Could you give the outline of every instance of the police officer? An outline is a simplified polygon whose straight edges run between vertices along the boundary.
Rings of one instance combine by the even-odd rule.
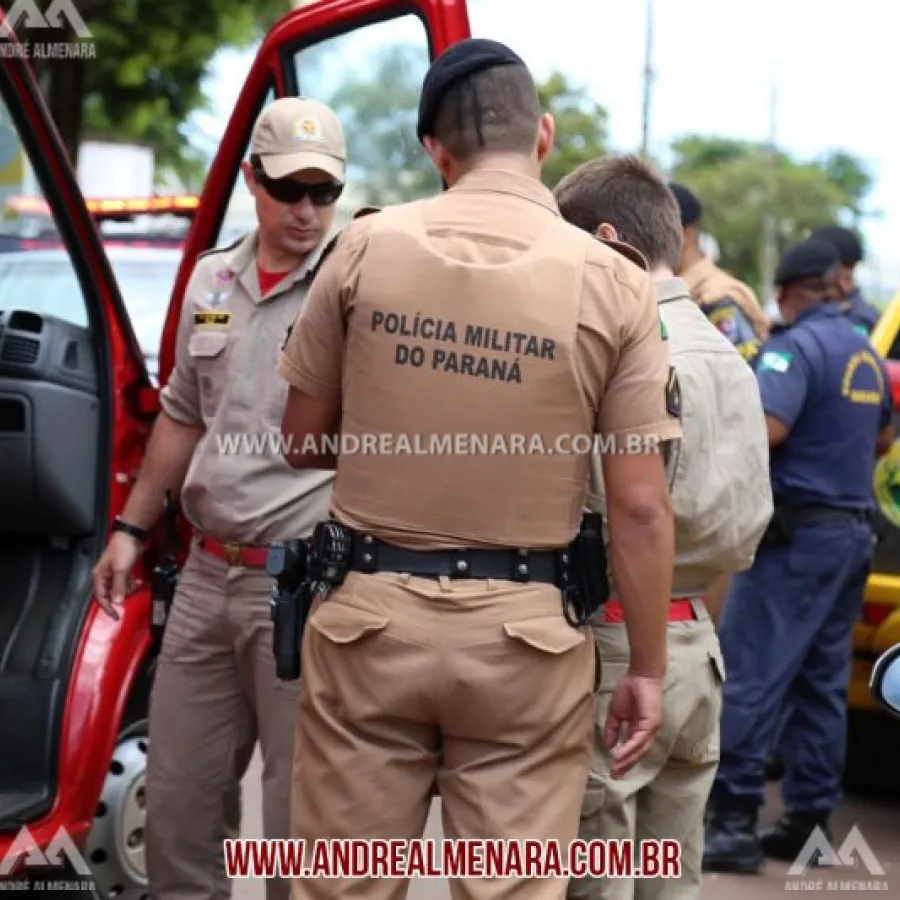
[[[751,571],[736,576],[725,604],[720,634],[728,677],[724,692],[721,763],[712,792],[704,858],[707,870],[756,872],[765,854],[794,861],[816,825],[827,831],[829,816],[840,804],[846,728],[846,695],[851,663],[851,630],[858,617],[872,554],[872,475],[877,456],[889,449],[892,437],[889,390],[884,366],[866,339],[827,300],[828,279],[840,260],[831,243],[811,238],[787,251],[777,268],[778,302],[785,325],[776,329],[762,349],[756,371],[768,426],[775,513]],[[765,756],[777,726],[777,713],[785,703],[789,714],[781,743],[785,768],[782,790],[787,813],[760,840],[754,826],[763,797]]]
[[[837,301],[841,310],[851,323],[863,334],[870,335],[880,317],[879,310],[863,299],[861,292],[855,281],[855,268],[864,258],[861,240],[853,231],[839,226],[831,225],[815,229],[811,236],[827,240],[835,246],[841,260],[834,277]]]
[[[342,585],[315,604],[305,631],[296,736],[293,829],[294,838],[419,837],[425,824],[435,778],[442,796],[446,838],[575,839],[593,731],[594,647],[586,628],[566,622],[556,568],[579,529],[590,462],[588,452],[571,453],[576,435],[604,434],[611,554],[629,630],[632,662],[616,686],[606,726],[613,748],[613,776],[620,776],[648,750],[659,723],[672,559],[672,517],[658,442],[680,437],[679,419],[667,410],[668,359],[647,271],[562,220],[552,194],[540,181],[540,164],[553,147],[553,119],[541,114],[533,78],[521,59],[503,44],[477,38],[458,43],[437,58],[424,79],[417,133],[450,190],[437,197],[386,209],[352,222],[324,265],[288,342],[278,370],[292,383],[282,431],[307,452],[290,456],[299,467],[318,461],[323,434],[340,430],[344,447],[378,434],[394,442],[380,450],[339,455],[331,513],[353,539],[352,563]],[[537,896],[562,900],[567,885],[524,877],[464,880],[450,888],[457,897]],[[298,880],[294,898],[401,897],[402,882],[347,878]],[[526,439],[526,452],[419,453],[399,450],[406,443],[486,437],[511,442],[516,434]]]
[[[668,186],[643,161],[630,157],[607,156],[584,164],[560,181],[555,192],[563,217],[594,235],[627,242],[645,255],[656,283],[660,313],[668,334],[671,361],[680,382],[684,438],[670,447],[668,471],[675,512],[676,536],[674,594],[668,617],[668,667],[661,728],[652,751],[621,779],[611,779],[607,755],[598,741],[582,812],[580,837],[623,841],[659,837],[678,840],[682,849],[680,878],[636,879],[588,877],[571,882],[568,897],[604,900],[686,900],[700,896],[703,817],[719,756],[719,720],[724,664],[705,595],[710,584],[723,575],[749,568],[772,511],[766,426],[754,374],[731,344],[703,317],[682,279],[674,277],[683,238],[678,206]],[[603,668],[598,700],[598,735],[602,728],[613,686],[628,665],[629,648],[620,608],[612,599],[596,617],[594,632]],[[602,479],[598,476],[588,506],[602,510],[605,502]]]
[[[333,472],[311,470],[298,475],[287,465],[276,443],[235,455],[220,445],[223,435],[278,436],[288,386],[273,371],[287,331],[303,303],[344,183],[346,151],[342,126],[330,108],[311,100],[284,97],[271,104],[256,121],[243,173],[256,205],[258,228],[228,248],[201,254],[188,285],[178,333],[175,368],[161,395],[162,406],[143,468],[94,576],[97,599],[112,616],[125,593],[125,579],[162,508],[165,490],[180,491],[184,512],[196,531],[166,627],[151,699],[146,848],[151,895],[157,900],[228,897],[231,888],[222,868],[223,838],[236,835],[239,823],[239,785],[259,739],[263,763],[263,825],[267,838],[287,838],[296,685],[275,679],[265,545],[274,539],[305,533],[327,512]],[[290,882],[275,878],[266,882],[268,900],[285,900]]]
[[[670,182],[669,186],[675,196],[679,206],[683,231],[682,253],[676,274],[685,281],[692,296],[712,323],[726,336],[748,362],[753,361],[761,343],[768,334],[768,320],[751,288],[718,267],[705,255],[700,247],[701,222],[703,211],[700,201],[689,189],[675,182]]]

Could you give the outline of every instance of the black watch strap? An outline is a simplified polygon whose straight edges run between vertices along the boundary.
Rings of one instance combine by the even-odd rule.
[[[117,515],[113,521],[112,532],[122,532],[128,534],[143,543],[148,541],[151,533],[147,530],[134,525],[126,521]]]

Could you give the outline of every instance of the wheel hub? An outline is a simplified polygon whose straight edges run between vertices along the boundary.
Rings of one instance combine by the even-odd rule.
[[[145,798],[145,777],[148,742],[145,725],[141,724],[123,734],[114,751],[86,847],[86,860],[92,871],[99,896],[108,900],[147,900],[148,895],[145,854],[146,807]]]

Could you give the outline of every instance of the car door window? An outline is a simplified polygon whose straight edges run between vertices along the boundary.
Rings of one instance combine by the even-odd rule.
[[[427,30],[419,16],[410,14],[374,23],[319,42],[294,54],[293,60],[300,94],[323,102],[334,109],[344,125],[348,149],[347,186],[338,205],[335,228],[343,227],[353,211],[363,205],[390,205],[432,195],[441,190],[441,181],[415,134],[421,83],[430,64]]]
[[[0,99],[0,311],[19,309],[57,317],[79,326],[88,327],[88,318],[84,295],[70,255],[58,230],[56,221],[45,198],[15,124],[5,104]]]

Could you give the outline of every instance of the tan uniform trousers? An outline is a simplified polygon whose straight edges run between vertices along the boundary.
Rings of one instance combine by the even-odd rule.
[[[610,778],[608,751],[602,746],[602,732],[613,691],[628,666],[629,651],[625,624],[595,625],[595,640],[603,667],[598,696],[594,759],[581,815],[580,836],[585,839],[626,840],[678,840],[682,849],[680,878],[590,878],[572,879],[568,893],[570,900],[696,900],[700,897],[704,812],[718,764],[721,700],[724,666],[714,628],[702,601],[692,601],[696,620],[668,623],[668,666],[664,689],[661,727],[651,752],[618,781]]]
[[[270,579],[263,569],[233,567],[194,545],[183,569],[165,633],[151,697],[149,728],[146,853],[151,900],[217,900],[231,896],[232,882],[225,877],[223,840],[240,836],[240,784],[259,739],[263,764],[263,824],[266,838],[289,838],[289,790],[292,762],[293,726],[299,683],[279,682],[275,673],[269,613]],[[287,900],[291,890],[287,878],[266,881],[267,900]]]
[[[423,832],[436,780],[442,797],[444,838],[575,840],[589,761],[594,716],[595,652],[589,629],[575,630],[563,618],[559,591],[551,585],[522,585],[504,581],[428,579],[403,575],[350,573],[342,587],[314,608],[304,637],[302,683],[297,721],[292,812],[292,837],[305,840],[308,853],[314,840],[326,838],[420,838]],[[293,884],[293,900],[399,900],[406,896],[408,879],[297,878]],[[563,900],[566,879],[478,879],[450,881],[453,900]]]

